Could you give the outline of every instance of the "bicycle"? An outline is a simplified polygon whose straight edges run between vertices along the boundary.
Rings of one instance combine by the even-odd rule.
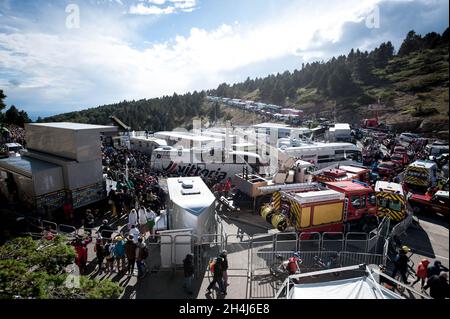
[[[338,255],[337,253],[333,255],[332,255],[329,260],[325,261],[320,258],[321,257],[315,256],[313,258],[313,267],[316,268],[324,270],[335,268],[339,268],[341,266],[339,262],[338,261]],[[335,276],[339,276],[340,272],[334,272],[333,275]]]

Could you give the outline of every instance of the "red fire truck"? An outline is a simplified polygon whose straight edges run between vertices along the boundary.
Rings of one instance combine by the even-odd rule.
[[[351,225],[349,226],[361,230],[367,230],[372,223],[375,223],[377,210],[376,196],[374,190],[367,184],[366,184],[359,181],[352,180],[348,181],[325,182],[325,184],[328,188],[344,194],[346,199],[346,211],[344,221]]]

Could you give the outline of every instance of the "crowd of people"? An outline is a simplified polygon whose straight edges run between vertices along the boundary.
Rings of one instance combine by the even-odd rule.
[[[104,176],[116,183],[115,189],[111,186],[108,192],[108,201],[112,215],[119,218],[133,209],[138,209],[141,207],[147,207],[158,214],[160,210],[165,208],[165,193],[159,184],[158,172],[155,172],[150,166],[150,157],[142,152],[134,151],[125,148],[117,149],[110,147],[103,147],[103,154]]]
[[[422,259],[415,271],[416,280],[411,283],[408,279],[410,257],[407,254],[412,250],[407,246],[402,246],[395,257],[394,262],[394,269],[392,274],[392,278],[395,278],[398,272],[400,275],[400,279],[404,284],[413,286],[420,281],[421,283],[421,291],[424,292],[429,289],[429,295],[435,299],[444,299],[450,297],[450,289],[448,281],[448,273],[449,269],[443,266],[440,260],[435,260],[433,264],[426,258]]]
[[[2,124],[4,125],[0,127],[0,134],[1,132],[0,140],[0,144],[5,143],[18,143],[24,146],[26,145],[25,136],[25,129],[19,126],[11,124]]]

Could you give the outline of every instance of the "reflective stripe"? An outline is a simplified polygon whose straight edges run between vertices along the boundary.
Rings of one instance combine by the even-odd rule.
[[[377,192],[376,195],[377,198],[381,198],[385,199],[396,200],[404,204],[405,202],[404,196],[403,196],[399,194],[390,193],[384,192]]]
[[[272,196],[272,200],[273,206],[276,211],[279,211],[281,207],[281,196],[280,192],[275,192]]]

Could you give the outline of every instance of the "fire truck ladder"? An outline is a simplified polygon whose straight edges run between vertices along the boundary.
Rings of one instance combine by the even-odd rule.
[[[261,193],[263,195],[270,194],[279,191],[297,191],[320,190],[324,188],[318,183],[314,182],[315,183],[304,183],[286,184],[282,185],[262,186],[258,187],[258,189]]]

